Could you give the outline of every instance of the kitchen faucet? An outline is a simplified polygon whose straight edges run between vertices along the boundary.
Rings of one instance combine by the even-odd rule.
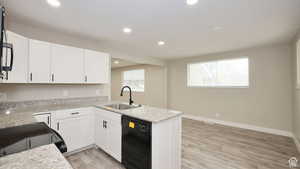
[[[132,100],[132,92],[130,87],[129,86],[125,86],[123,87],[122,87],[120,96],[123,96],[123,92],[126,87],[127,89],[128,87],[130,96],[129,101],[129,105],[131,105],[135,102]]]

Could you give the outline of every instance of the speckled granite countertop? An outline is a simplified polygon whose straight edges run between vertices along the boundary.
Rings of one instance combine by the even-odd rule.
[[[60,110],[69,109],[81,108],[88,107],[92,107],[95,105],[99,104],[103,104],[103,102],[99,103],[100,102],[90,102],[92,103],[76,104],[59,104],[55,105],[39,106],[32,106],[25,108],[13,109],[9,109],[5,111],[9,111],[9,114],[5,113],[6,112],[0,113],[0,128],[4,128],[22,125],[28,124],[36,122],[37,121],[33,118],[33,114],[43,112],[48,112]]]
[[[110,102],[104,101],[106,102],[93,102],[81,104],[59,104],[55,105],[37,106],[33,106],[25,108],[17,109],[9,109],[9,114],[4,113],[0,113],[0,128],[4,128],[28,124],[36,122],[32,115],[36,113],[48,112],[67,109],[72,109],[88,107],[94,107],[104,109],[113,112],[125,115],[155,123],[172,118],[178,116],[182,114],[182,112],[166,109],[152,107],[148,106],[144,106],[132,109],[126,110],[120,110],[110,109],[104,105],[116,103],[121,103],[119,102]]]
[[[154,123],[157,123],[183,114],[183,113],[178,111],[167,109],[157,108],[149,106],[143,105],[143,106],[131,109],[123,110],[118,110],[107,107],[103,104],[99,104],[101,105],[97,105],[94,107],[100,108],[106,110],[124,115],[147,121]],[[109,104],[117,103],[121,103],[119,102],[112,102]]]
[[[43,146],[26,151],[15,154],[13,154],[3,157],[0,158],[0,169],[73,169],[66,159],[64,157],[55,146],[56,145],[53,144],[49,145]]]

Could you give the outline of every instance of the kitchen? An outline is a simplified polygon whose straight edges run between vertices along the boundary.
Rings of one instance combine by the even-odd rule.
[[[157,168],[176,168],[180,167],[181,139],[181,112],[139,105],[133,105],[131,88],[127,87],[130,91],[129,103],[110,102],[107,96],[86,98],[42,100],[41,101],[9,102],[2,103],[1,107],[5,109],[5,113],[1,117],[1,134],[1,140],[9,140],[4,142],[1,151],[1,156],[4,156],[31,149],[52,143],[57,144],[62,153],[78,151],[96,146],[99,147],[115,159],[126,166],[142,168],[151,168],[151,166]],[[13,44],[14,48],[14,57],[26,54],[28,49],[29,57],[19,57],[27,60],[14,60],[15,71],[9,72],[8,80],[4,79],[3,83],[19,83],[17,75],[22,79],[26,78],[21,76],[28,67],[19,66],[28,60],[29,72],[25,73],[29,75],[28,83],[49,83],[66,84],[70,83],[97,84],[108,84],[110,77],[110,59],[109,55],[104,53],[44,42],[27,38],[11,32],[7,32],[8,42]],[[23,133],[29,134],[14,134],[14,131],[18,131],[36,122],[43,122],[53,129],[44,133],[37,132],[45,127],[38,123],[34,126],[29,126]],[[10,168],[17,164],[11,164],[6,161],[15,156],[11,155],[9,159],[2,158],[1,161],[5,168]],[[34,168],[36,164],[25,160],[24,162],[17,165],[29,168]],[[50,141],[48,132],[53,133],[62,139],[58,142],[54,141]],[[26,156],[32,158],[24,152],[24,156],[17,155],[15,161],[23,161]],[[57,164],[53,163],[47,163],[49,168],[58,166],[63,164]],[[144,159],[143,162],[135,161],[135,158],[140,160],[141,155]],[[66,63],[72,59],[74,64],[71,66]],[[160,158],[161,153],[170,159]],[[132,149],[136,149],[136,157],[132,153]],[[170,144],[169,140],[176,140],[174,144]],[[65,64],[55,64],[56,61],[61,63],[65,60]],[[60,147],[61,142],[64,142],[63,148]],[[29,49],[23,47],[29,45]],[[51,76],[48,76],[51,68]],[[16,139],[16,135],[22,135]],[[40,161],[40,155],[36,160]],[[59,158],[54,156],[49,158]],[[41,54],[45,57],[40,58]],[[37,153],[41,150],[36,149]],[[65,65],[68,65],[65,71]],[[132,142],[133,138],[137,139]],[[56,60],[55,56],[59,56]],[[80,73],[82,77],[78,76]]]
[[[106,169],[114,168],[123,169],[189,169],[204,168],[208,169],[231,168],[235,169],[280,168],[285,169],[299,166],[297,161],[300,157],[299,99],[298,95],[300,44],[299,38],[300,22],[299,2],[278,2],[277,5],[268,0],[262,2],[255,0],[247,5],[241,2],[231,3],[203,0],[188,0],[141,2],[123,2],[81,1],[49,0],[21,2],[17,0],[0,0],[1,10],[1,39],[0,80],[0,169],[89,169],[93,168]],[[269,34],[261,33],[264,28],[272,28]],[[226,10],[227,14],[221,13],[220,9]],[[253,16],[253,10],[257,11],[257,15]]]

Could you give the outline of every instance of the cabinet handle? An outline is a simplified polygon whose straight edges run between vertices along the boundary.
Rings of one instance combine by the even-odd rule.
[[[9,80],[9,76],[8,71],[6,71],[5,76],[5,80]]]
[[[57,130],[59,131],[60,126],[58,121],[57,126]]]
[[[78,112],[74,112],[76,113],[71,113],[71,115],[78,115],[80,113]]]
[[[29,145],[29,149],[30,148],[32,147],[30,138],[28,141]]]
[[[33,74],[31,72],[30,74],[30,79],[31,83],[33,79]]]
[[[87,82],[88,78],[89,77],[85,76],[85,82]]]
[[[107,121],[103,120],[103,128],[107,128]]]
[[[47,123],[50,127],[50,116],[48,116],[47,119]]]
[[[52,81],[53,83],[54,81],[54,75],[53,73],[51,77]]]

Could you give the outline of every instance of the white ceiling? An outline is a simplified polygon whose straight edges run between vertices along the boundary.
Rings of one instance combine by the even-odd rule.
[[[105,42],[109,48],[130,54],[168,59],[202,55],[210,53],[220,52],[258,46],[273,43],[289,42],[300,28],[300,0],[199,0],[198,4],[194,6],[187,6],[184,0],[61,0],[61,8],[53,8],[48,5],[45,0],[1,0],[8,9],[10,19],[16,18],[26,21],[27,24],[36,23],[47,26],[50,28],[77,34]],[[122,33],[122,27],[129,27],[133,29],[132,35],[126,35]],[[166,45],[160,48],[157,44],[159,40],[165,41]],[[213,31],[215,26],[223,27],[223,30]]]
[[[137,65],[140,63],[137,63],[130,61],[122,59],[112,58],[111,63],[111,65],[112,69],[124,67]],[[115,63],[115,61],[118,61],[118,64]]]

